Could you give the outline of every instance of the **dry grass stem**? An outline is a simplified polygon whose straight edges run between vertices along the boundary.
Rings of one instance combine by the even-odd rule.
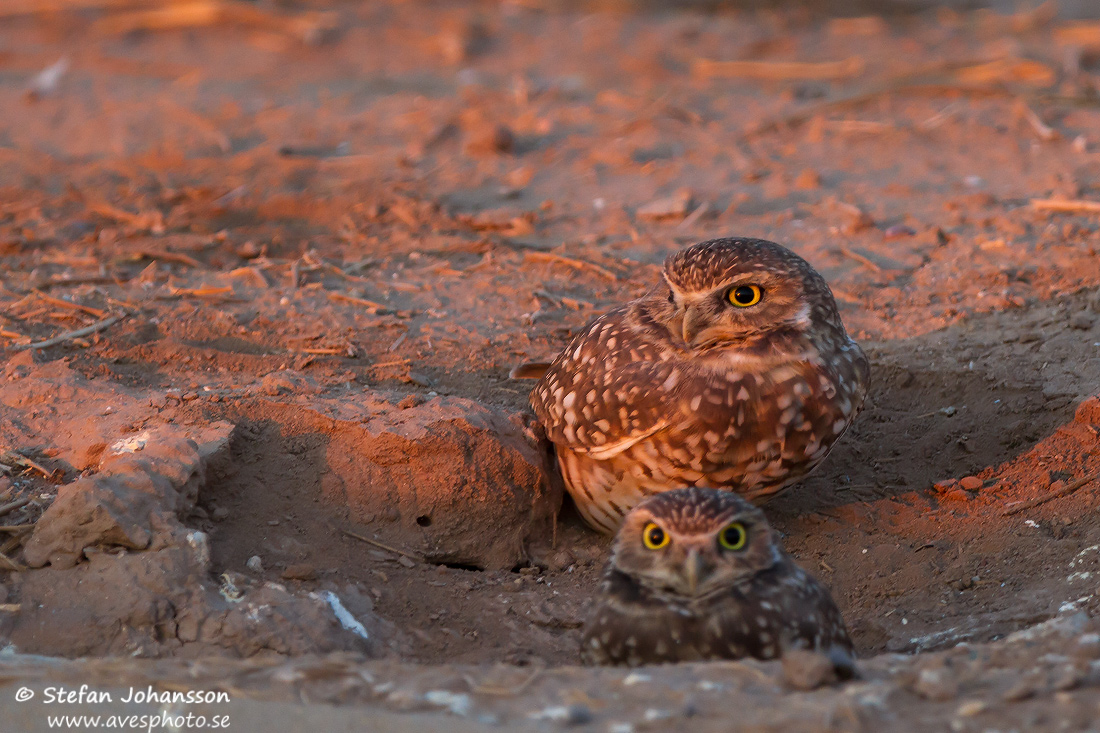
[[[616,281],[619,279],[617,275],[609,270],[593,263],[552,253],[530,251],[525,253],[524,257],[525,261],[542,262],[548,262],[566,265],[576,269],[590,271],[612,281]]]
[[[1057,199],[1033,199],[1030,201],[1032,208],[1042,211],[1048,211],[1062,213],[1100,213],[1100,202],[1081,200]]]
[[[845,79],[861,75],[866,67],[864,60],[856,55],[839,61],[819,62],[719,61],[696,59],[692,66],[693,75],[704,78],[738,78],[771,81],[798,80],[817,80],[821,81]]]
[[[39,349],[49,347],[97,333],[113,325],[124,318],[126,314],[119,314],[101,320],[86,327],[66,332],[47,340],[26,344],[16,345],[9,348],[16,350]]]

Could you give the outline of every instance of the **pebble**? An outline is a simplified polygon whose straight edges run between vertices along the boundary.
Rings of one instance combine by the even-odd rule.
[[[1069,326],[1074,329],[1083,330],[1087,330],[1091,329],[1095,321],[1094,317],[1090,314],[1086,312],[1079,312],[1070,317],[1069,322]]]
[[[888,240],[903,237],[912,236],[916,234],[916,231],[911,227],[904,225],[895,225],[886,229],[883,234],[884,238]]]
[[[794,185],[796,189],[803,190],[811,190],[819,188],[822,182],[820,174],[816,171],[809,168],[805,168],[794,178]]]
[[[675,195],[650,201],[637,209],[636,214],[640,219],[657,219],[683,217],[688,213],[692,200],[690,192],[682,190]]]
[[[971,717],[980,714],[986,710],[988,706],[985,701],[977,700],[965,701],[957,708],[956,713],[960,717]]]
[[[959,480],[960,487],[965,490],[972,491],[980,489],[983,485],[983,481],[979,478],[975,476],[967,476]]]
[[[246,567],[250,570],[257,573],[263,573],[263,566],[261,558],[257,555],[253,555],[246,561]]]
[[[399,555],[397,562],[403,566],[407,568],[411,568],[415,567],[416,563],[408,557],[404,555]]]
[[[957,685],[950,676],[948,671],[942,668],[927,668],[921,670],[913,690],[924,699],[935,701],[947,701],[955,698],[958,692]]]
[[[1036,691],[1034,685],[1030,682],[1025,680],[1019,682],[1007,690],[1002,696],[1002,700],[1009,702],[1018,702],[1029,698],[1035,695]]]
[[[317,574],[314,566],[307,563],[299,563],[286,566],[281,575],[282,579],[295,580],[311,580],[315,579]]]
[[[560,723],[564,726],[584,725],[592,721],[593,716],[589,708],[581,704],[575,704],[567,706],[551,706],[528,716],[535,720],[547,720]]]
[[[560,572],[565,570],[576,563],[576,559],[572,553],[566,548],[560,548],[549,555],[546,559],[546,565],[548,570],[555,572]]]
[[[508,127],[501,124],[488,124],[473,130],[466,148],[467,153],[480,154],[506,154],[514,151],[516,143],[515,133]]]
[[[1078,659],[1087,660],[1100,659],[1100,634],[1094,633],[1088,633],[1078,637],[1074,654]]]
[[[264,250],[252,240],[248,240],[242,244],[237,248],[237,255],[243,259],[253,259],[261,255]]]
[[[792,650],[785,653],[782,658],[782,667],[784,679],[789,686],[795,689],[805,691],[813,690],[837,680],[833,662],[826,656],[819,653],[803,650]]]
[[[946,479],[944,480],[938,481],[933,484],[933,489],[940,493],[946,493],[955,488],[958,482],[956,479]]]

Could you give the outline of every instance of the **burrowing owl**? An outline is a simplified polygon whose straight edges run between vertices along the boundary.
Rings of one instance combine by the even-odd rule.
[[[799,648],[828,654],[840,677],[852,676],[852,646],[840,613],[826,589],[797,565],[784,550],[760,510],[731,493],[711,489],[691,488],[664,492],[648,499],[628,514],[616,538],[612,557],[601,588],[600,602],[583,636],[582,656],[590,663],[631,665],[741,657],[772,659]]]
[[[696,244],[671,255],[664,264],[663,282],[647,295],[595,319],[557,356],[531,394],[531,404],[555,447],[565,482],[582,516],[597,530],[613,534],[625,513],[649,494],[685,486],[704,485],[732,490],[759,504],[818,466],[861,408],[867,389],[869,365],[865,355],[846,333],[827,283],[806,261],[778,244],[758,239],[719,239]]]

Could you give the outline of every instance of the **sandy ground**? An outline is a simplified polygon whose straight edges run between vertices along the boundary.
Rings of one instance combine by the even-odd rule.
[[[5,18],[0,28],[0,327],[6,349],[0,427],[11,475],[0,478],[7,527],[31,526],[75,483],[147,469],[100,464],[126,436],[167,435],[153,478],[181,473],[140,518],[119,492],[104,546],[128,548],[135,564],[204,536],[201,562],[178,575],[199,591],[160,604],[149,566],[129,576],[89,554],[71,525],[9,530],[0,550],[18,570],[0,575],[0,635],[22,654],[160,656],[158,663],[130,662],[127,675],[215,680],[223,673],[173,660],[216,654],[250,658],[313,653],[388,655],[390,662],[361,662],[370,692],[331,697],[363,713],[420,709],[425,687],[393,703],[384,675],[475,697],[471,709],[424,702],[438,723],[664,727],[667,711],[721,722],[721,695],[703,700],[707,680],[739,690],[761,729],[917,725],[912,711],[927,713],[929,729],[1078,729],[1100,714],[1092,623],[1100,568],[1097,474],[1100,469],[1100,206],[1063,203],[1100,199],[1100,27],[1035,13],[929,11],[913,16],[831,19],[811,11],[566,10],[530,5],[395,4],[327,5],[223,14],[213,26],[137,31],[151,19],[98,10]],[[460,493],[508,484],[507,507],[557,508],[522,416],[530,383],[508,380],[511,365],[550,358],[593,315],[649,289],[666,254],[691,241],[732,234],[773,238],[810,260],[832,284],[847,326],[872,357],[874,386],[865,411],[820,471],[766,509],[794,556],[833,590],[869,672],[863,687],[790,694],[777,667],[725,665],[647,670],[643,696],[615,696],[627,673],[576,669],[579,630],[607,554],[607,542],[583,528],[566,501],[555,529],[543,518],[523,526]],[[371,647],[309,632],[313,611],[290,611],[272,638],[253,643],[256,631],[188,631],[187,609],[224,606],[226,572],[233,583],[285,599],[334,592],[386,642]],[[1027,643],[998,641],[1054,617],[1065,632],[1034,647],[1073,664],[1069,683]],[[11,660],[10,685],[29,675],[104,675],[92,661],[73,666]],[[305,700],[274,682],[233,687],[243,698]],[[927,665],[946,665],[963,679],[931,692],[918,684]],[[464,525],[516,532],[487,550],[461,532]],[[527,718],[545,707],[577,704],[579,719]],[[405,475],[388,468],[408,452],[420,456]],[[85,604],[91,582],[116,605]],[[481,674],[512,676],[479,695]],[[149,603],[142,618],[120,615],[119,606]],[[61,335],[61,343],[28,351],[19,347]],[[59,499],[54,516],[83,516]],[[448,480],[458,459],[469,482]],[[1025,694],[1010,688],[1042,676]]]

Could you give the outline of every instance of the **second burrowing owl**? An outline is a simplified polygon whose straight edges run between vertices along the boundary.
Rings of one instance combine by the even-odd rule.
[[[647,295],[593,320],[555,360],[532,392],[531,403],[555,448],[566,485],[585,521],[600,531],[613,534],[625,513],[650,494],[684,486],[704,485],[729,489],[759,504],[817,467],[860,410],[868,386],[869,360],[846,333],[827,283],[806,261],[778,244],[762,240],[733,238],[701,242],[671,255],[664,264],[662,282]]]
[[[839,677],[850,677],[854,669],[852,645],[841,616],[828,591],[786,554],[761,511],[729,492],[692,488],[666,492],[645,501],[628,514],[618,534],[597,605],[583,636],[582,656],[590,663],[632,665],[747,657],[775,659],[796,648],[828,655]]]

